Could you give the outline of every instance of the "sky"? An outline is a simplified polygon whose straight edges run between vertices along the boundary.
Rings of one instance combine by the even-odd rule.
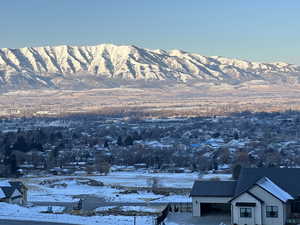
[[[3,0],[0,5],[0,48],[13,48],[50,45],[93,45],[107,43],[122,45],[134,45],[151,49],[163,49],[168,50],[177,49],[209,56],[216,55],[263,62],[278,61],[284,61],[300,65],[300,0],[294,0],[149,0],[11,0],[7,1]]]

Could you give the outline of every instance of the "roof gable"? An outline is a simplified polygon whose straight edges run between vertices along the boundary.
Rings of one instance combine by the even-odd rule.
[[[287,202],[289,200],[293,200],[294,198],[288,193],[274,183],[268,178],[266,177],[264,177],[262,178],[256,182],[257,185],[274,196],[275,197],[279,199],[279,200],[283,202]]]
[[[265,202],[252,193],[248,191],[244,191],[246,192],[243,192],[231,199],[229,202],[231,202],[237,199],[243,195],[248,195],[260,202],[263,203]]]
[[[260,180],[261,178],[266,177],[274,184],[294,198],[300,197],[300,182],[295,182],[295,180],[300,180],[300,169],[292,168],[242,168],[236,187],[235,192],[235,196],[236,196],[248,190]]]
[[[19,189],[15,189],[13,193],[12,193],[10,197],[12,198],[21,196],[21,193],[17,190]]]
[[[11,187],[13,186],[9,187],[1,187],[1,189],[5,196],[4,197],[4,198],[8,198],[20,196],[21,194],[19,190],[15,187]]]
[[[27,188],[22,182],[18,181],[9,181],[9,184],[13,187],[17,188],[21,193],[22,191],[22,189],[27,189]]]

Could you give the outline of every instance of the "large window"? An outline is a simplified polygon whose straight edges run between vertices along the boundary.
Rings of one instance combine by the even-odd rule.
[[[278,206],[266,206],[266,217],[278,217]]]
[[[240,208],[240,217],[252,217],[252,208]]]

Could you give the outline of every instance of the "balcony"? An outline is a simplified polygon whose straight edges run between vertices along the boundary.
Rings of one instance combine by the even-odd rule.
[[[300,213],[291,213],[288,219],[287,218],[287,222],[286,225],[295,225],[300,224]]]

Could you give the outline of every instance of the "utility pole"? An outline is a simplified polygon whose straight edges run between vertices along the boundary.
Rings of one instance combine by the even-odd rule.
[[[136,216],[134,216],[134,225],[136,225]]]

